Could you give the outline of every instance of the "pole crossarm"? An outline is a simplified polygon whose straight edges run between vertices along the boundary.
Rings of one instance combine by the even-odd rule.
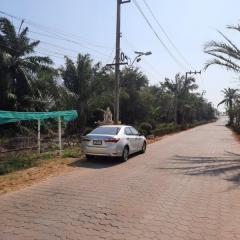
[[[111,64],[106,64],[106,66],[114,66],[118,65],[115,63]],[[120,65],[128,65],[128,63],[126,62],[122,63],[118,63],[119,66]]]
[[[193,71],[191,71],[184,73],[186,74],[186,78],[187,80],[187,75],[192,75],[201,74],[201,71],[195,71],[197,70]]]
[[[130,0],[124,0],[126,1],[121,0],[120,3],[121,4],[130,3],[132,1]]]

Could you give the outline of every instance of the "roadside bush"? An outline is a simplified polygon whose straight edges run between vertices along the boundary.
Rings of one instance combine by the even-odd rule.
[[[238,134],[240,134],[240,126],[239,126],[235,124],[231,126],[226,125],[226,126],[231,128],[232,130]]]
[[[1,157],[0,164],[0,175],[3,175],[9,173],[14,172],[18,170],[30,168],[38,165],[43,161],[45,161],[51,159],[53,156],[53,154],[49,153],[44,153],[39,156],[35,154],[32,154],[26,153],[24,154],[16,154],[11,156],[7,156]]]
[[[169,123],[171,124],[166,123],[158,124],[156,129],[151,132],[156,136],[161,136],[163,135],[172,133],[185,130],[210,122],[211,121],[195,121],[195,122],[182,125],[176,125],[173,123]]]
[[[171,127],[166,127],[158,129],[155,129],[153,132],[154,135],[157,136],[161,136],[167,134],[176,132],[181,130],[181,126],[169,126]]]
[[[63,156],[61,157],[66,158],[76,158],[80,156],[80,152],[79,149],[65,149],[63,152]]]
[[[94,128],[88,127],[86,127],[83,133],[83,135],[86,135],[90,133]]]
[[[146,136],[151,134],[152,126],[150,123],[144,122],[140,124],[139,129],[140,133]]]

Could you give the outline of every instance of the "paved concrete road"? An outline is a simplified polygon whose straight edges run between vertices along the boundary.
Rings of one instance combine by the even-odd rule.
[[[210,124],[167,137],[160,141],[149,146],[146,154],[137,156],[122,164],[112,161],[102,160],[79,163],[73,172],[62,175],[17,192],[0,197],[0,240],[30,239],[43,240],[68,239],[72,240],[99,239],[126,239],[130,240],[151,239],[174,240],[221,239],[225,240],[240,239],[240,154],[240,144],[228,129],[224,127],[222,121]]]

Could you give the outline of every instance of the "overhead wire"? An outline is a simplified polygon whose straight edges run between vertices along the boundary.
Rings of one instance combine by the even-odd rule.
[[[185,70],[187,70],[187,69],[175,56],[164,42],[160,37],[156,31],[147,17],[138,3],[137,0],[133,0],[133,2],[140,13],[152,31],[153,33],[159,41],[163,47],[169,55],[174,61],[178,66]]]
[[[48,34],[44,33],[41,33],[30,30],[27,30],[31,33],[38,34],[42,36],[51,38],[59,40],[69,41],[94,52],[94,54],[91,53],[91,55],[100,60],[102,60],[102,56],[106,57],[110,56],[97,50],[90,48],[72,40],[69,40],[64,38],[60,36],[52,36]],[[28,38],[34,41],[40,41],[41,44],[45,44],[59,49],[76,53],[79,51],[74,49],[68,48],[55,44],[54,43],[43,40],[30,37]],[[72,56],[69,56],[69,54],[58,52],[60,51],[56,52],[52,51],[53,50],[48,50],[47,51],[52,53],[50,54],[46,54],[49,56],[58,57],[59,59],[59,55],[66,56],[67,56],[70,58],[76,58]],[[15,16],[13,16],[9,14],[4,14],[11,18],[20,21],[21,19]],[[0,14],[5,12],[0,11]],[[55,54],[56,55],[51,54],[54,52]],[[13,20],[12,23],[14,26]],[[16,26],[15,26],[16,28],[18,27]],[[39,47],[40,46],[36,47],[39,48]],[[34,51],[37,52],[37,50]],[[100,55],[97,55],[98,53]],[[112,55],[112,50],[111,53]],[[14,50],[13,48],[12,50]],[[95,54],[96,52],[97,54]]]
[[[154,13],[150,6],[147,2],[146,0],[142,0],[153,18],[156,22],[159,27],[169,42],[172,47],[183,61],[188,65],[191,67],[192,67],[190,63],[189,62],[178,48],[171,39],[167,32],[166,31],[157,18]]]
[[[38,50],[34,50],[33,53],[39,53],[45,57],[50,57],[48,56],[53,57],[55,57],[63,59],[61,58],[63,57],[58,56],[61,55],[62,55],[64,54],[56,53],[50,54],[47,52],[43,52]],[[1,43],[0,42],[0,46],[4,47],[17,53],[19,53],[21,52],[13,48],[8,46]],[[74,58],[74,57],[66,55],[63,56],[65,56],[69,58]],[[30,56],[32,55],[30,54],[29,54]]]
[[[26,19],[16,16],[13,15],[0,10],[0,14],[2,14],[16,20],[21,21],[24,19],[24,21],[30,25],[34,26],[36,28],[40,29],[40,31],[43,31],[48,33],[50,34],[36,32],[31,30],[32,33],[41,35],[46,37],[53,38],[58,40],[62,40],[76,44],[82,47],[92,51],[97,52],[102,55],[106,56],[107,55],[97,50],[84,45],[78,41],[73,40],[68,38],[70,34],[71,35],[74,36],[74,34],[60,32],[60,31],[53,30],[53,28],[49,27],[36,23],[35,23],[30,20]],[[85,44],[91,45],[97,48],[102,48],[111,49],[111,47],[108,47],[96,44],[93,44],[88,41],[84,40],[80,40],[87,43]],[[76,37],[79,38],[79,36]]]
[[[83,48],[85,48],[91,51],[95,52],[99,54],[101,54],[101,55],[106,57],[107,56],[106,54],[92,48],[85,46],[80,43],[73,40],[68,39],[66,38],[53,36],[43,33],[36,32],[31,30],[29,30],[29,32],[35,34],[50,38],[52,38],[58,40],[65,41],[78,45]]]
[[[43,40],[41,40],[34,38],[30,37],[28,38],[34,41],[40,41],[40,44],[48,45],[55,48],[62,50],[69,51],[69,52],[78,53],[78,50],[71,48],[67,48],[61,45],[54,44],[54,43]],[[91,56],[93,56],[97,58],[102,58],[102,56],[94,54],[91,53]]]

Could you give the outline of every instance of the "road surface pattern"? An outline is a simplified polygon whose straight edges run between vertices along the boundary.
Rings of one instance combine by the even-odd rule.
[[[149,146],[146,154],[135,156],[125,163],[121,163],[106,159],[79,162],[73,171],[16,192],[0,196],[0,240],[13,240],[17,239],[26,240],[52,240],[67,239],[71,240],[120,239],[139,240],[143,239],[182,240],[240,239],[240,154],[240,144],[229,129],[225,128],[222,121],[202,126],[167,137]]]

